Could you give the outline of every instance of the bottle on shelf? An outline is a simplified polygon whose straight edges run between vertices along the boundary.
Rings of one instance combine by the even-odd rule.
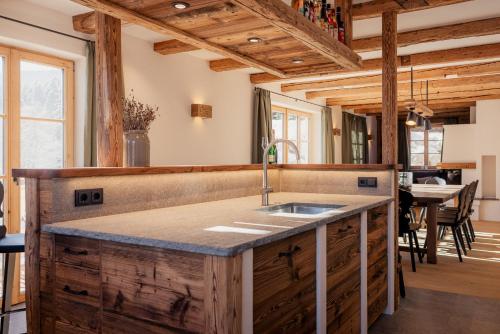
[[[345,32],[344,23],[342,19],[341,8],[342,7],[337,7],[336,14],[338,29],[338,40],[343,43],[345,43]]]
[[[268,153],[268,160],[269,164],[273,164],[277,163],[278,159],[277,158],[278,153],[276,144],[275,146],[274,144],[269,150]],[[275,132],[276,131],[272,130],[272,136],[271,140],[274,140],[275,138]]]

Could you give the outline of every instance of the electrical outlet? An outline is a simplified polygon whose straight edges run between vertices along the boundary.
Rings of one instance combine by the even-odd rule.
[[[375,177],[358,177],[358,187],[361,188],[377,188],[377,178]]]
[[[98,188],[94,189],[79,189],[75,190],[75,207],[78,207],[92,205],[103,204],[103,188]]]

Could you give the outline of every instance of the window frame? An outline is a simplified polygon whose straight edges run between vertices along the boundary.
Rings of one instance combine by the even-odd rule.
[[[304,112],[289,108],[282,107],[280,106],[272,105],[272,113],[276,112],[284,114],[283,123],[283,135],[284,139],[288,139],[288,115],[295,115],[297,118],[297,146],[300,150],[301,142],[300,117],[304,117],[308,119],[308,139],[307,143],[308,149],[308,155],[307,159],[306,164],[310,163],[311,141],[312,143],[311,136],[312,116],[310,113]],[[283,164],[289,164],[288,159],[288,144],[284,142],[283,147]]]
[[[416,165],[410,164],[410,168],[415,170],[426,169],[436,169],[438,165],[429,165],[429,154],[435,154],[433,153],[429,153],[429,130],[414,127],[409,129],[410,139],[410,163],[412,154],[423,154],[424,158],[424,165]],[[412,153],[411,148],[411,142],[416,140],[411,140],[411,132],[415,130],[422,130],[424,134],[424,153]],[[438,123],[436,124],[432,124],[432,129],[440,129],[443,134],[443,138],[442,138],[441,142],[444,142],[444,128],[442,123]],[[441,154],[442,157],[442,151]],[[420,141],[422,140],[417,140]]]
[[[48,121],[63,123],[63,131],[64,167],[73,167],[74,159],[74,61],[63,59],[58,57],[0,44],[0,55],[4,60],[4,75],[2,79],[4,84],[4,114],[0,116],[8,123],[3,123],[4,136],[2,142],[4,146],[4,157],[5,175],[0,175],[0,178],[3,182],[5,191],[4,204],[4,223],[9,233],[19,233],[21,229],[20,185],[18,180],[12,180],[12,169],[20,167],[21,152],[20,131],[21,119],[34,119],[45,122],[44,118],[21,117],[20,101],[21,93],[21,61],[26,61],[56,67],[63,70],[63,103],[64,117],[60,120],[49,119]],[[14,289],[12,297],[14,303],[24,302],[25,297],[20,290],[20,264],[19,255],[15,271]]]

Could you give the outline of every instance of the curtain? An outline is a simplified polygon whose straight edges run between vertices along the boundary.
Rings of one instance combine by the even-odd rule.
[[[97,166],[97,128],[96,105],[95,71],[95,42],[89,41],[87,43],[87,108],[85,118],[84,141],[84,167],[93,167]]]
[[[409,140],[408,129],[404,121],[399,121],[398,124],[398,163],[403,165],[403,171],[408,172],[410,169],[410,155]]]
[[[252,163],[262,163],[263,150],[262,145],[262,138],[266,138],[269,142],[272,138],[272,113],[270,91],[265,90],[260,88],[256,88],[254,94],[253,119],[252,151]]]
[[[334,164],[334,143],[333,126],[332,113],[332,109],[328,107],[324,107],[322,111],[322,130],[323,152],[323,158],[322,156],[323,163],[330,164]]]
[[[368,163],[368,138],[366,118],[365,117],[357,116],[343,111],[342,118],[342,163],[348,164],[357,163]]]

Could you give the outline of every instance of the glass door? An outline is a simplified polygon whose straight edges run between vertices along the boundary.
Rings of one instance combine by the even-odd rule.
[[[11,177],[10,168],[53,168],[72,167],[73,160],[73,62],[61,59],[14,48],[4,48],[3,71],[7,72],[9,76],[4,75],[2,99],[8,91],[8,104],[4,102],[1,117],[3,127],[2,138],[2,175],[6,191],[6,200],[3,205],[7,209],[4,219],[9,233],[25,233],[25,202],[24,183],[22,179],[15,182]],[[13,295],[14,302],[22,302],[24,298],[24,255],[20,255],[16,274]]]

